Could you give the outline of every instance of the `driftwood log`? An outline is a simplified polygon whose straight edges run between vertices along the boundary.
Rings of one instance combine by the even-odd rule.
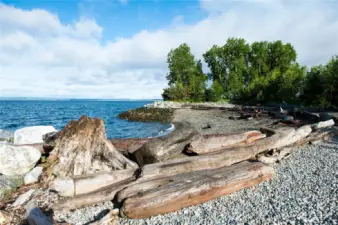
[[[60,178],[53,181],[51,189],[56,191],[62,196],[67,197],[71,197],[77,195],[88,193],[99,189],[128,179],[134,177],[138,170],[132,170],[120,170],[108,172],[100,172],[95,174],[74,176],[67,178]]]
[[[53,164],[53,174],[59,177],[65,177],[77,175],[90,174],[101,171],[107,171],[125,169],[134,169],[138,168],[138,165],[124,156],[118,151],[115,148],[110,141],[106,139],[105,129],[103,120],[95,118],[90,118],[83,116],[77,121],[70,121],[66,127],[60,132],[56,141],[55,147],[49,156],[48,161]]]
[[[202,154],[209,153],[221,150],[227,148],[235,146],[247,145],[252,143],[258,140],[266,137],[266,135],[261,133],[260,131],[250,131],[242,133],[229,135],[218,135],[206,137],[202,137],[195,141],[191,142],[189,146],[188,147],[187,151],[196,153],[197,154]]]
[[[270,149],[280,148],[294,143],[304,138],[310,134],[312,129],[308,124],[297,129],[291,128],[283,128],[276,130],[272,136],[259,140],[256,142],[247,146],[239,147],[234,147],[203,155],[178,159],[167,161],[165,162],[146,165],[142,168],[142,174],[139,180],[146,180],[158,178],[165,176],[171,176],[184,173],[201,170],[214,169],[226,166],[229,166],[236,163],[253,158],[259,153],[263,152]]]
[[[233,164],[250,159],[254,159],[257,154],[270,149],[280,148],[294,143],[304,138],[310,134],[312,126],[308,125],[297,129],[291,128],[285,128],[274,131],[272,136],[265,138],[247,146],[241,147],[235,147],[203,155],[172,160],[164,162],[145,165],[145,166],[138,170],[139,174],[134,174],[132,177],[86,194],[77,195],[73,198],[65,199],[53,206],[54,209],[73,209],[95,204],[114,199],[116,193],[122,189],[134,183],[146,182],[156,179],[192,172],[216,169],[232,165]]]
[[[135,187],[131,186],[126,188],[133,189],[133,193],[124,190],[124,194],[129,193],[122,196],[126,198],[120,211],[121,216],[135,219],[140,218],[144,218],[175,211],[184,207],[201,203],[239,190],[245,188],[253,186],[265,180],[269,179],[273,176],[274,172],[273,168],[257,162],[243,162],[238,164],[214,170],[207,170],[182,174],[162,179],[162,184],[158,185],[158,181],[149,181],[144,184],[136,184]],[[151,185],[152,182],[155,184]]]
[[[143,166],[143,165],[157,162],[161,162],[167,160],[183,156],[183,151],[187,146],[188,144],[201,137],[200,133],[196,131],[196,129],[187,122],[181,123],[174,123],[175,127],[175,130],[167,135],[160,137],[152,139],[143,145],[143,146],[133,153],[134,156],[139,165]]]

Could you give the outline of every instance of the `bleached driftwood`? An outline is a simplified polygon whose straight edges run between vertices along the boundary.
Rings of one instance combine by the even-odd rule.
[[[72,209],[90,205],[114,199],[116,192],[132,184],[137,183],[150,181],[156,179],[197,171],[210,170],[228,166],[246,160],[253,158],[259,153],[271,149],[280,148],[294,143],[310,134],[311,130],[311,126],[304,126],[297,129],[291,128],[285,128],[274,131],[272,136],[262,139],[254,143],[244,147],[235,147],[203,155],[172,160],[164,162],[145,165],[140,171],[141,173],[131,178],[92,192],[87,194],[78,195],[73,198],[66,199],[57,204],[52,208],[59,209],[67,208]]]
[[[207,137],[203,137],[191,143],[190,144],[187,150],[190,152],[193,152],[198,154],[202,154],[209,153],[221,150],[230,147],[237,146],[250,144],[258,140],[266,137],[266,135],[261,133],[260,131],[250,131],[242,133],[229,135],[218,135]]]
[[[262,153],[257,155],[257,160],[263,162],[263,163],[272,164],[282,160],[292,153],[298,147],[305,144],[315,144],[328,139],[332,137],[333,136],[338,134],[338,130],[333,128],[326,128],[328,129],[317,130],[309,134],[306,138],[302,139],[291,145],[278,149],[274,150],[271,154]]]
[[[114,147],[110,141],[106,139],[106,134],[103,120],[95,118],[90,118],[83,116],[77,121],[70,121],[66,127],[60,132],[56,141],[56,144],[48,159],[48,160],[53,166],[53,174],[58,177],[65,177],[79,175],[90,174],[101,171],[107,171],[123,169],[128,169],[126,168],[134,169],[138,168],[138,165],[124,156],[118,151]]]
[[[95,174],[74,176],[67,178],[62,178],[54,180],[51,188],[56,191],[57,191],[59,195],[66,197],[71,197],[77,195],[88,193],[99,189],[119,182],[127,179],[133,177],[137,170],[126,170],[120,170],[108,172],[100,172]]]
[[[182,123],[174,123],[175,127],[175,130],[167,135],[160,137],[151,139],[140,148],[133,153],[134,156],[139,165],[143,166],[143,165],[151,163],[160,162],[174,158],[176,158],[180,155],[184,155],[182,153],[188,144],[200,138],[201,134],[197,132],[195,128],[186,122]]]
[[[165,162],[146,165],[142,168],[142,176],[137,180],[146,180],[160,178],[164,176],[171,176],[184,173],[201,170],[213,169],[231,165],[239,162],[253,158],[259,153],[266,151],[266,150],[284,147],[294,143],[308,136],[311,132],[311,127],[308,124],[297,129],[291,128],[284,128],[276,130],[272,136],[259,140],[252,144],[242,147],[234,147],[203,155],[167,161]]]
[[[141,218],[145,218],[178,210],[184,207],[201,203],[239,190],[243,188],[251,187],[272,177],[274,173],[273,168],[257,162],[243,162],[238,164],[214,170],[207,170],[177,175],[169,178],[164,178],[164,184],[159,186],[151,186],[148,182],[144,184],[136,184],[137,187],[127,187],[134,189],[134,193],[129,192],[129,196],[124,196],[126,198],[120,211],[121,216],[136,219]]]
[[[134,175],[134,176],[119,182],[102,188],[89,193],[78,195],[72,198],[68,198],[61,200],[53,205],[52,207],[54,210],[75,209],[79,208],[100,203],[114,199],[116,193],[120,190],[129,185],[134,181],[136,180],[136,175]]]
[[[335,123],[333,119],[332,119],[325,121],[312,124],[311,126],[313,130],[315,130],[319,129],[333,126]]]

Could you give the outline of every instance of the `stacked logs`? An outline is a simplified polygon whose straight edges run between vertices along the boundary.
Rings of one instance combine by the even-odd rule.
[[[284,158],[297,146],[327,138],[335,133],[336,129],[330,128],[334,123],[333,119],[328,121],[302,126],[298,128],[286,127],[273,130],[264,128],[259,131],[251,131],[239,134],[203,136],[198,133],[188,123],[175,124],[176,128],[172,133],[166,136],[152,139],[137,150],[133,152],[133,157],[140,167],[136,167],[134,163],[120,154],[109,144],[104,140],[102,130],[99,132],[100,136],[96,138],[93,133],[89,131],[93,143],[101,148],[89,154],[83,153],[83,149],[71,144],[70,153],[77,156],[75,160],[80,161],[78,150],[87,157],[93,155],[108,155],[103,152],[105,147],[111,152],[105,160],[112,169],[119,169],[102,172],[77,174],[65,177],[59,177],[54,180],[52,186],[60,195],[66,197],[52,206],[53,210],[74,209],[96,204],[110,200],[114,200],[121,203],[120,216],[131,218],[145,218],[174,211],[184,207],[201,203],[239,190],[243,188],[248,188],[266,180],[271,179],[274,173],[274,169],[268,165]],[[75,134],[69,131],[64,134],[71,139],[75,138],[78,144],[82,131]],[[117,168],[116,163],[122,161],[127,165],[125,169]],[[119,161],[115,161],[110,157],[119,156]],[[91,167],[86,167],[86,171],[92,171]],[[102,127],[101,123],[97,121],[95,123]],[[62,167],[58,166],[58,174]],[[61,134],[60,142],[64,141]],[[60,155],[61,149],[57,149]],[[64,152],[61,156],[68,154]],[[77,129],[81,125],[77,124]],[[72,130],[69,126],[67,129]]]

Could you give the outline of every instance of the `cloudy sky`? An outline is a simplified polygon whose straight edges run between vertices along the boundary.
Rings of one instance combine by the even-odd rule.
[[[292,43],[297,50],[299,62],[308,66],[325,63],[334,55],[338,54],[338,0],[183,0],[12,0],[0,0],[0,97],[88,98],[114,98],[147,99],[160,97],[162,90],[167,84],[165,77],[167,72],[166,57],[169,50],[184,42],[188,43],[196,57],[200,58],[203,53],[214,44],[224,44],[228,37],[242,37],[250,42],[264,40],[281,40]]]

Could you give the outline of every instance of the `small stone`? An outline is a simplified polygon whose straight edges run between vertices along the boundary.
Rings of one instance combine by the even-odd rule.
[[[39,178],[40,174],[41,175],[43,168],[44,167],[37,167],[33,168],[30,172],[25,175],[24,180],[25,184],[29,184],[33,183],[38,182]]]
[[[23,194],[19,196],[16,200],[16,201],[10,206],[14,208],[22,205],[26,202],[29,201],[32,195],[36,190],[34,189],[32,189]]]
[[[0,211],[0,224],[9,224],[10,220],[10,215],[7,213],[3,211]]]

